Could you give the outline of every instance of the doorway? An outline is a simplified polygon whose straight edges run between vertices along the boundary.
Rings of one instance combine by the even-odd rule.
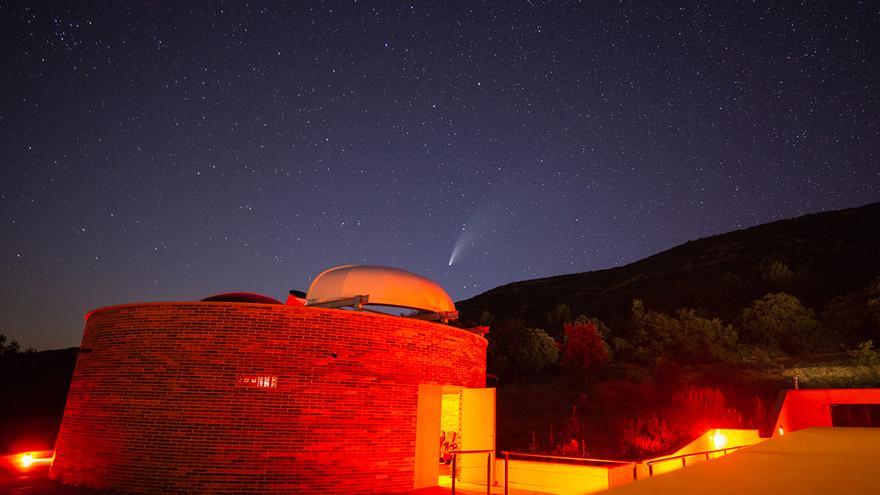
[[[456,482],[475,483],[486,486],[487,455],[491,455],[492,479],[494,479],[495,419],[495,389],[462,387],[422,384],[419,389],[414,488],[418,488],[451,484],[452,475],[456,476]],[[456,472],[452,473],[452,452],[460,450],[492,450],[491,454],[460,454],[456,456]]]

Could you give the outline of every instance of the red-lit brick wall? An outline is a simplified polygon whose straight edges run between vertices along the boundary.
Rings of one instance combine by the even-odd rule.
[[[413,485],[418,383],[432,383],[481,388],[485,383],[486,341],[481,336],[448,326],[403,318],[338,310],[275,305],[226,303],[151,303],[110,307],[93,312],[88,319],[58,439],[51,475],[65,483],[138,492],[239,493],[346,493],[407,492]]]

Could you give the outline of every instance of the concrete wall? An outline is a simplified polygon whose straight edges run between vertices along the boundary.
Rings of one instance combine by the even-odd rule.
[[[765,441],[759,435],[759,430],[753,429],[711,429],[674,453],[645,460],[638,464],[638,477],[641,479],[649,476],[648,462],[676,456],[686,456],[683,466],[681,458],[653,463],[653,474],[657,475],[673,471],[689,466],[727,455],[734,452],[717,452],[706,455],[689,455],[701,452],[716,451],[726,448],[746,446],[750,446]]]
[[[773,436],[779,436],[781,426],[784,432],[790,432],[814,426],[832,427],[831,404],[880,404],[880,389],[799,389],[797,390],[786,390],[773,431]]]
[[[230,303],[154,303],[117,306],[98,310],[89,315],[58,438],[51,476],[66,483],[139,492],[248,493],[406,492],[413,488],[418,389],[421,382],[479,388],[484,385],[486,340],[477,335],[447,326],[396,317],[307,307]]]
[[[600,465],[581,465],[552,462],[542,462],[512,459],[508,465],[509,488],[524,491],[565,495],[583,495],[597,492],[632,481],[633,471],[633,463],[627,463]],[[500,486],[504,486],[504,458],[498,458],[496,462],[497,480]]]

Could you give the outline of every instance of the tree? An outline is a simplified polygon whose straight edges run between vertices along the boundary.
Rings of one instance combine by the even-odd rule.
[[[554,339],[548,335],[543,330],[527,327],[522,320],[509,320],[492,327],[488,335],[489,343],[488,354],[489,368],[501,377],[508,379],[527,378],[536,379],[545,376],[554,368],[558,361],[558,348]]]
[[[780,261],[776,260],[771,263],[767,268],[763,276],[764,280],[771,284],[775,289],[793,289],[800,279],[800,275],[796,272],[791,270],[788,265]]]
[[[831,330],[851,344],[862,342],[866,340],[880,340],[880,276],[866,286],[856,291],[846,295],[836,297],[826,304],[822,312],[822,321]]]
[[[645,309],[640,299],[633,300],[632,321],[635,348],[634,354],[637,359],[645,362],[663,358],[682,363],[699,363],[716,361],[728,358],[737,345],[737,335],[731,325],[726,325],[718,318],[709,319],[699,316],[695,310],[684,308],[677,310],[674,316]]]
[[[7,355],[13,355],[17,354],[20,350],[20,346],[16,340],[12,340],[7,345],[7,338],[4,334],[0,334],[0,356]]]
[[[676,337],[679,343],[679,350],[685,361],[696,362],[716,361],[728,358],[737,345],[738,337],[731,324],[726,326],[718,317],[710,319],[698,316],[694,309],[683,308],[676,311],[676,318],[678,322],[678,331]]]
[[[752,303],[742,311],[740,318],[744,340],[749,343],[773,351],[796,352],[815,349],[822,344],[821,327],[812,310],[804,307],[795,296],[784,292],[768,294]]]
[[[873,366],[880,362],[880,355],[874,348],[872,339],[859,344],[855,350],[849,352],[849,354],[857,365],[862,366]]]
[[[599,333],[596,325],[589,321],[585,323],[569,324],[564,326],[565,341],[562,364],[573,376],[584,378],[594,374],[607,366],[610,360],[609,350]]]
[[[566,304],[557,304],[554,308],[549,311],[546,318],[550,334],[556,337],[562,337],[564,325],[572,322],[571,308]]]
[[[607,342],[608,339],[611,338],[611,331],[609,327],[604,324],[600,319],[593,317],[592,318],[582,314],[581,313],[574,321],[575,324],[584,324],[591,323],[595,326],[598,333],[601,338]]]
[[[478,324],[486,326],[490,325],[495,319],[494,315],[488,310],[482,310],[478,320]]]

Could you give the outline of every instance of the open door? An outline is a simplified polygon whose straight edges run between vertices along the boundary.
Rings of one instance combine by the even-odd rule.
[[[417,411],[416,448],[414,459],[414,489],[437,486],[438,482],[438,467],[439,437],[441,418],[441,402],[442,386],[433,384],[420,384]]]
[[[494,388],[461,388],[461,437],[460,450],[490,450],[491,454],[467,454],[459,456],[460,474],[459,480],[465,482],[485,485],[487,478],[487,456],[491,456],[490,467],[491,471],[490,478],[492,484],[495,480],[494,468],[496,405],[496,392]]]
[[[432,384],[420,384],[419,389],[417,412],[416,445],[414,455],[414,488],[424,488],[450,482],[451,466],[443,460],[443,438],[455,440],[448,445],[450,450],[488,450],[492,452],[476,454],[461,454],[457,456],[457,480],[485,486],[487,475],[487,457],[491,455],[491,482],[495,483],[494,462],[495,438],[495,389],[472,389]]]

